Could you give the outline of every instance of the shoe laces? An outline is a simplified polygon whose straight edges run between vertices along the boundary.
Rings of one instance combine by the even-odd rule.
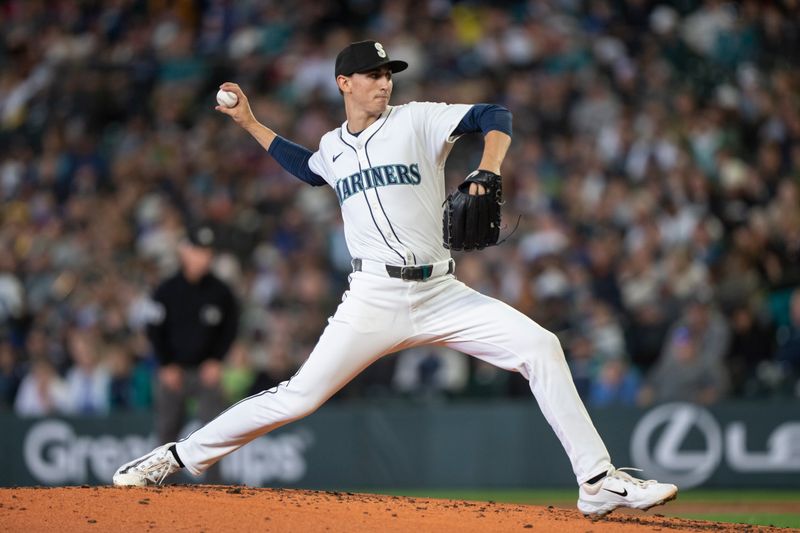
[[[155,454],[149,459],[137,467],[145,476],[149,480],[158,485],[161,485],[168,475],[174,471],[170,458],[170,453],[167,449],[167,451]]]
[[[608,476],[621,480],[621,481],[631,483],[639,487],[644,488],[659,483],[655,480],[644,480],[636,478],[627,473],[626,471],[630,471],[641,472],[641,469],[630,467],[615,468]]]

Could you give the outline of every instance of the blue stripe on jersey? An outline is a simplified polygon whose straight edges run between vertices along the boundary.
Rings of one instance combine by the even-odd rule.
[[[374,191],[379,203],[380,208],[387,220],[394,236],[401,245],[406,246],[399,238],[383,205],[377,188],[375,188]],[[369,142],[385,124],[394,109],[391,109],[387,115],[386,120],[365,142],[364,149],[367,160],[371,168],[373,168],[368,152],[368,146]],[[415,265],[417,261],[415,255],[412,249],[412,254]],[[363,194],[367,194],[366,189]]]
[[[280,136],[276,136],[269,148],[268,152],[285,170],[301,180],[313,186],[320,186],[328,184],[323,178],[312,171],[308,165],[312,152],[306,148],[290,141]]]
[[[496,130],[512,136],[512,115],[507,109],[499,105],[493,104],[475,104],[470,108],[452,134],[454,136],[470,133],[482,132],[485,136],[489,131]]]
[[[400,257],[405,265],[406,261],[404,256],[391,246],[383,233],[377,223],[366,195],[366,190],[362,189],[364,199],[370,213],[373,223],[387,246]],[[342,142],[353,151],[359,166],[359,174],[364,174],[359,160],[357,150],[343,139],[341,128],[338,129],[339,137]]]

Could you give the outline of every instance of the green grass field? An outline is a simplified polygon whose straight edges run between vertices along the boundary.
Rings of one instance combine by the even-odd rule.
[[[782,527],[800,528],[800,490],[782,490],[766,489],[764,490],[691,490],[681,491],[674,507],[680,504],[706,504],[710,507],[715,506],[731,507],[731,512],[710,509],[706,512],[670,512],[670,504],[658,508],[658,513],[692,519]],[[496,489],[475,490],[463,489],[409,489],[377,492],[393,495],[450,499],[543,505],[573,506],[577,497],[577,491],[569,489],[539,490],[510,489],[506,490]],[[772,505],[785,508],[780,512],[735,512],[736,507],[746,505],[754,507]]]

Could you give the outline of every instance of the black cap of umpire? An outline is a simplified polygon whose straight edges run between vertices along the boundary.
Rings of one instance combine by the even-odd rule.
[[[217,238],[216,231],[209,224],[198,224],[188,228],[187,240],[193,246],[213,249],[217,243]]]
[[[381,43],[371,40],[366,40],[352,43],[343,49],[337,56],[335,66],[335,76],[343,75],[349,76],[355,73],[361,73],[370,71],[383,66],[388,66],[392,73],[400,72],[404,70],[408,67],[408,63],[401,60],[391,60]]]

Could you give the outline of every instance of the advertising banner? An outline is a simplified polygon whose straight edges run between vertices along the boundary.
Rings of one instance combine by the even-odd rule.
[[[529,402],[461,403],[434,405],[329,405],[305,419],[258,439],[222,460],[221,468],[224,481],[233,484],[331,489],[336,488],[447,487],[572,487],[576,485],[567,457],[533,401]],[[645,410],[617,409],[592,412],[592,418],[605,441],[616,466],[631,466],[643,469],[643,476],[676,483],[681,487],[797,487],[800,476],[800,410],[794,404],[723,404],[710,409],[687,403],[671,403]],[[130,414],[99,418],[62,418],[22,419],[6,414],[0,416],[3,432],[0,443],[0,486],[108,484],[115,469],[122,463],[145,453],[157,445],[150,414]],[[203,480],[184,476],[169,481],[196,482]],[[182,432],[187,435],[198,426],[192,423]]]

